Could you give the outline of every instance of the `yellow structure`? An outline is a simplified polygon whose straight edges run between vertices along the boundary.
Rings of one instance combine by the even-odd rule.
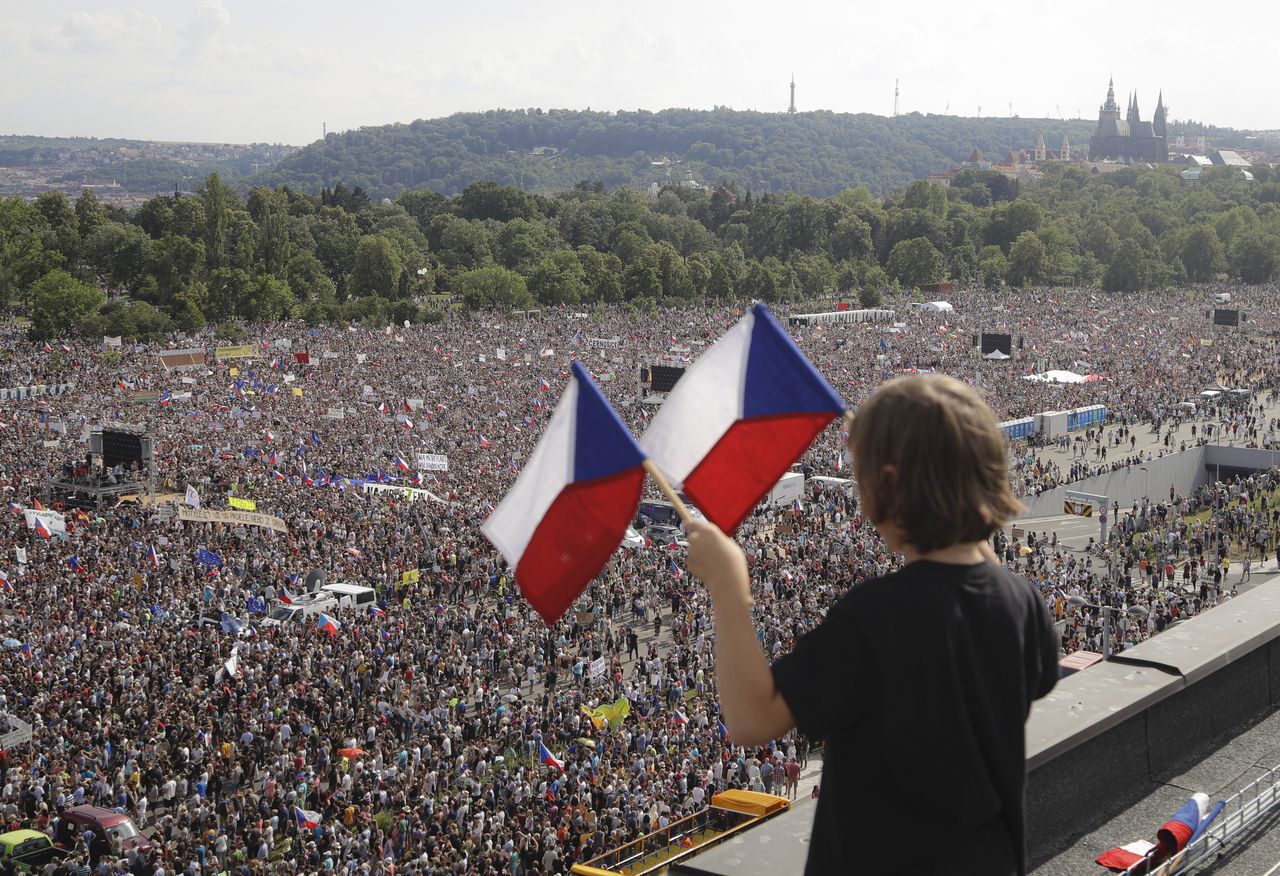
[[[666,827],[631,841],[602,855],[571,867],[571,872],[577,876],[656,876],[667,872],[672,865],[780,813],[790,810],[790,803],[785,797],[745,790],[729,790],[714,795],[709,808],[673,822]]]

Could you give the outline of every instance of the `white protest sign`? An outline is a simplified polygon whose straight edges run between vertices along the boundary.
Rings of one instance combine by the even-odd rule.
[[[447,455],[439,454],[418,453],[414,459],[418,468],[424,471],[435,471],[448,472],[448,459]]]

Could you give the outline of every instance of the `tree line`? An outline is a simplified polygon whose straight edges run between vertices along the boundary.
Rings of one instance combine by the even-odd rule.
[[[965,159],[975,147],[998,160],[1013,150],[1030,148],[1041,134],[1056,149],[1066,133],[1079,148],[1086,144],[1096,125],[1091,121],[924,115],[912,113],[897,117],[815,111],[793,114],[739,111],[729,109],[601,112],[533,109],[493,110],[329,134],[262,172],[250,182],[316,192],[339,183],[362,188],[374,197],[396,197],[403,190],[427,188],[453,196],[478,179],[545,193],[564,191],[584,179],[603,181],[609,189],[692,180],[702,183],[732,182],[753,192],[792,193],[828,197],[863,184],[879,197]]]
[[[657,195],[585,181],[558,195],[540,195],[492,182],[474,182],[454,197],[419,189],[381,200],[340,184],[313,196],[287,188],[255,187],[243,198],[212,173],[192,195],[159,195],[130,212],[104,205],[88,190],[73,202],[56,193],[0,200],[0,312],[29,318],[34,337],[97,336],[157,337],[173,329],[192,331],[210,323],[295,317],[315,324],[346,319],[375,324],[440,319],[451,301],[469,309],[620,304],[647,311],[674,304],[762,300],[773,303],[849,297],[874,307],[886,290],[948,279],[991,287],[1071,284],[1120,291],[1231,279],[1253,284],[1276,280],[1280,262],[1280,183],[1265,176],[1250,182],[1229,168],[1208,169],[1191,185],[1171,166],[1094,175],[1075,165],[1049,165],[1044,180],[1024,188],[995,171],[967,169],[957,174],[950,188],[920,180],[881,200],[861,186],[822,199],[800,194],[758,194],[726,184],[710,192],[670,185]]]

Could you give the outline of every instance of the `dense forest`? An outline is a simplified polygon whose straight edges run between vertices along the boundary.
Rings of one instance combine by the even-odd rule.
[[[1065,132],[1077,148],[1086,147],[1096,123],[1078,120],[979,118],[910,114],[894,118],[823,111],[789,114],[734,111],[722,108],[711,111],[673,109],[616,113],[560,110],[494,110],[330,134],[260,174],[253,182],[314,192],[339,183],[361,187],[373,197],[394,197],[406,189],[424,188],[453,195],[481,178],[539,193],[559,192],[584,179],[599,180],[609,188],[691,180],[704,184],[736,183],[741,189],[761,193],[794,193],[828,197],[850,187],[865,186],[878,197],[961,161],[977,146],[987,155],[1002,158],[1011,150],[1032,148],[1042,133],[1051,149],[1057,149]]]
[[[646,311],[672,303],[744,300],[783,302],[853,296],[872,306],[886,290],[946,279],[995,287],[1053,284],[1095,285],[1113,292],[1231,278],[1250,283],[1273,282],[1280,271],[1280,180],[1266,167],[1250,182],[1230,167],[1208,169],[1197,184],[1184,182],[1174,167],[1130,168],[1096,176],[1077,166],[1051,164],[1042,182],[1023,188],[994,171],[963,170],[949,189],[919,180],[881,201],[862,186],[822,199],[800,194],[773,195],[726,184],[709,193],[673,185],[656,196],[586,182],[550,197],[491,182],[474,182],[454,197],[416,189],[387,202],[341,184],[315,195],[257,186],[243,199],[212,173],[192,196],[157,196],[130,213],[103,206],[89,190],[73,203],[56,193],[0,200],[0,311],[28,318],[35,337],[119,335],[146,337],[220,322],[231,332],[234,319],[360,320],[368,324],[439,319],[451,300],[471,309],[616,303]]]

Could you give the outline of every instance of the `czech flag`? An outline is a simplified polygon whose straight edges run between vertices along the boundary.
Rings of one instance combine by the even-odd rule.
[[[85,570],[77,555],[74,554],[66,560],[69,567],[75,570],[80,571]]]
[[[269,429],[265,431],[265,437],[266,441],[270,442],[274,442],[276,437],[273,431]]]
[[[317,627],[333,636],[337,635],[340,628],[340,623],[336,618],[324,613],[319,613],[317,619]]]
[[[602,568],[622,540],[639,503],[644,476],[644,454],[581,365],[574,362],[572,377],[541,439],[509,493],[483,524],[482,530],[515,571],[515,579],[526,599],[549,625],[559,618]]]
[[[1096,862],[1102,866],[1110,869],[1123,871],[1131,868],[1151,855],[1157,848],[1156,844],[1142,839],[1125,845],[1114,848],[1097,857]]]
[[[158,401],[161,406],[166,406],[170,404],[172,396],[171,391],[166,389],[160,394]]]
[[[563,762],[556,758],[540,740],[539,744],[540,750],[540,763],[551,766],[563,772]]]
[[[52,533],[42,519],[36,517],[34,521],[33,529],[37,535],[46,540],[51,538]]]
[[[689,719],[683,711],[675,710],[673,717],[675,722],[681,726],[688,725]]]
[[[154,568],[159,568],[160,562],[158,553],[153,545],[149,545],[147,555],[149,564]]]
[[[403,409],[406,414],[410,414],[413,412],[413,408],[406,399],[403,404]]]
[[[280,471],[277,469],[272,471],[272,478],[276,480],[285,480],[286,476]]]
[[[375,605],[369,605],[369,611],[370,615],[376,617],[385,615],[385,611]]]
[[[414,421],[410,418],[406,416],[403,421],[402,426],[406,431],[414,429]]]
[[[485,435],[481,434],[478,439],[479,446],[482,448],[487,448],[489,445],[489,441]]]
[[[684,572],[677,564],[673,558],[669,562],[669,569],[677,581],[683,580]]]
[[[1196,792],[1157,832],[1157,840],[1166,852],[1171,855],[1181,851],[1197,839],[1220,813],[1226,803],[1220,801],[1211,809],[1208,795],[1202,792]]]
[[[6,592],[15,592],[7,572],[0,570],[0,589]]]
[[[819,432],[847,408],[843,400],[809,362],[763,304],[757,304],[688,369],[655,416],[639,443],[675,488],[683,490],[711,521],[730,534],[808,447]]]
[[[10,502],[8,505],[8,509],[11,514],[17,515],[22,514],[24,510],[23,506],[15,502]]]
[[[295,807],[295,817],[299,828],[304,830],[315,829],[319,828],[322,822],[322,815],[317,812],[303,809],[299,807]]]

